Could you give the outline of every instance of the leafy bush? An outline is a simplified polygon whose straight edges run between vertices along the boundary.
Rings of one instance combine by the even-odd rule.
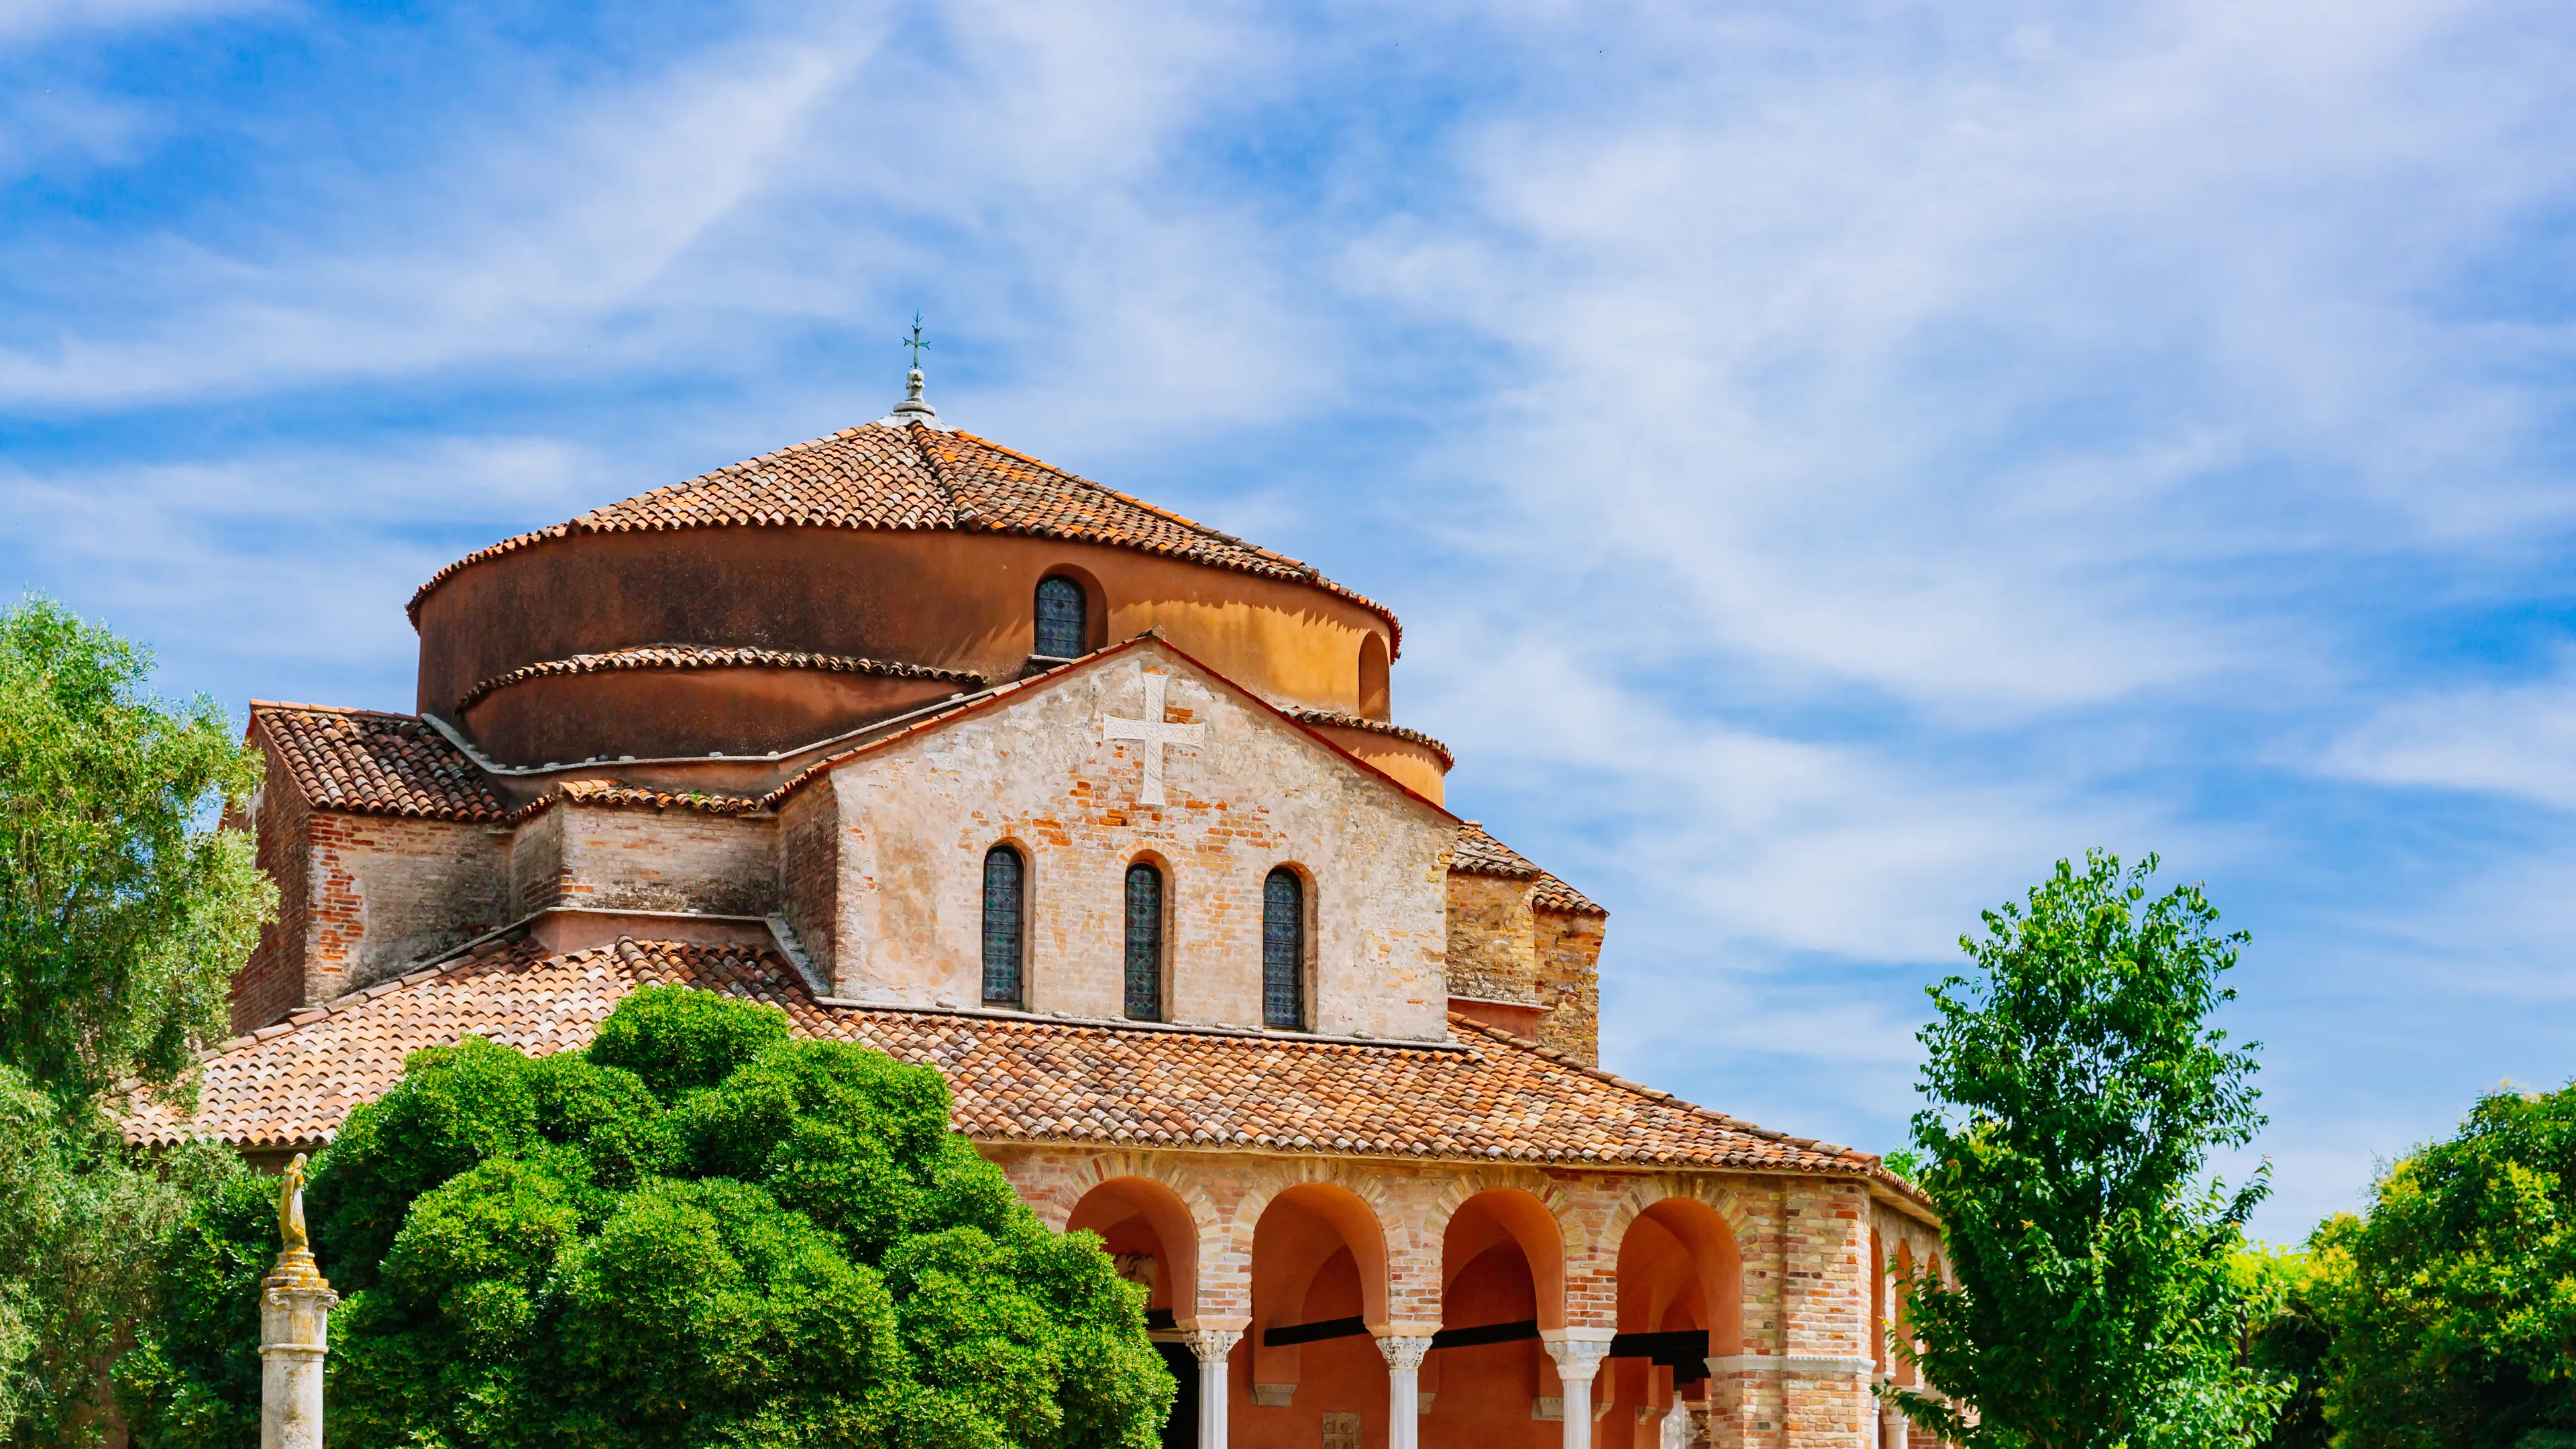
[[[2326,1409],[2339,1443],[2354,1449],[2561,1449],[2576,1444],[2576,1085],[2551,1094],[2499,1092],[2480,1099],[2456,1138],[2420,1149],[2381,1178],[2367,1217],[2337,1216],[2320,1228],[2311,1246],[2339,1264],[2328,1318],[2333,1330]]]
[[[332,1323],[329,1436],[340,1449],[435,1449],[550,1443],[607,1446],[885,1445],[941,1449],[1155,1444],[1175,1388],[1143,1333],[1142,1301],[1087,1234],[1053,1235],[948,1125],[949,1096],[939,1075],[852,1045],[791,1041],[782,1012],[705,993],[646,986],[622,1001],[588,1051],[534,1060],[482,1040],[416,1053],[395,1090],[354,1114],[313,1168],[307,1193],[317,1255],[347,1299]],[[239,1444],[256,1413],[256,1275],[274,1249],[272,1221],[221,1195],[200,1216],[163,1285],[168,1303],[119,1377],[144,1449],[208,1449]]]

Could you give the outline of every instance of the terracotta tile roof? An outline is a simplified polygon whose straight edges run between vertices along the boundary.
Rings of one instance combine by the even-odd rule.
[[[1312,567],[964,432],[878,422],[781,449],[675,485],[656,489],[480,550],[439,571],[415,593],[408,608],[415,623],[423,600],[451,575],[482,560],[574,534],[733,526],[792,526],[864,529],[981,531],[1097,542],[1322,588],[1382,615],[1390,625],[1392,652],[1400,652],[1401,626],[1387,608],[1325,578]]]
[[[1439,756],[1445,768],[1455,765],[1455,756],[1445,744],[1428,734],[1383,721],[1344,712],[1288,705],[1278,705],[1281,712],[1303,724],[1329,726],[1385,735],[1425,746]]]
[[[533,815],[560,802],[589,806],[615,808],[687,809],[713,815],[738,815],[756,812],[766,807],[763,798],[704,791],[678,791],[635,786],[608,780],[569,780],[520,809],[517,819]]]
[[[1564,913],[1607,917],[1607,911],[1559,878],[1541,868],[1487,832],[1478,821],[1463,822],[1454,847],[1450,872],[1535,881],[1531,899],[1536,908]]]
[[[316,808],[361,813],[468,821],[499,821],[510,815],[510,806],[479,767],[440,734],[412,716],[254,700],[251,727],[265,735],[306,800]]]
[[[981,689],[986,681],[975,673],[902,662],[742,647],[652,646],[573,656],[524,666],[474,685],[454,705],[460,714],[493,692],[530,679],[629,670],[678,670],[749,667],[816,671],[947,682],[969,689]]]
[[[820,1005],[777,955],[738,946],[621,941],[614,947],[546,957],[532,943],[411,973],[223,1044],[207,1055],[195,1120],[154,1099],[133,1102],[125,1122],[130,1141],[165,1146],[193,1133],[255,1148],[326,1141],[351,1108],[388,1090],[410,1052],[475,1034],[539,1054],[584,1046],[618,999],[643,980],[684,984],[783,1006],[800,1036],[858,1042],[943,1071],[954,1093],[956,1127],[978,1141],[1219,1147],[1350,1155],[1703,1167],[1877,1175],[1875,1157],[1762,1129],[1588,1067],[1526,1040],[1452,1016],[1449,1046],[1351,1045],[1256,1034]]]

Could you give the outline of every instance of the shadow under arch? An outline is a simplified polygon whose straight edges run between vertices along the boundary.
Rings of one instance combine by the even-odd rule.
[[[1197,1316],[1198,1228],[1186,1204],[1169,1185],[1148,1177],[1126,1176],[1107,1179],[1085,1191],[1066,1220],[1065,1231],[1088,1230],[1100,1234],[1106,1250],[1120,1261],[1122,1273],[1134,1279],[1137,1259],[1149,1259],[1155,1264],[1148,1283],[1148,1315],[1165,1313],[1184,1323]]]
[[[1332,1182],[1305,1181],[1281,1189],[1263,1205],[1254,1227],[1251,1260],[1251,1324],[1234,1383],[1240,1417],[1230,1414],[1229,1431],[1237,1445],[1268,1446],[1320,1443],[1324,1412],[1357,1408],[1383,1437],[1388,1372],[1372,1335],[1388,1325],[1387,1252],[1380,1218],[1359,1194]]]
[[[1539,1449],[1562,1442],[1561,1424],[1533,1419],[1532,1404],[1549,1393],[1550,1372],[1539,1334],[1565,1326],[1565,1243],[1561,1224],[1538,1195],[1518,1187],[1488,1186],[1469,1195],[1450,1212],[1442,1229],[1442,1328],[1419,1373],[1421,1443],[1428,1449]]]
[[[1621,1237],[1616,1266],[1618,1344],[1600,1372],[1609,1382],[1593,1398],[1605,1407],[1602,1449],[1653,1449],[1662,1442],[1666,1417],[1708,1403],[1708,1358],[1733,1358],[1742,1352],[1743,1276],[1741,1255],[1733,1229],[1715,1207],[1693,1198],[1667,1197],[1643,1207]]]

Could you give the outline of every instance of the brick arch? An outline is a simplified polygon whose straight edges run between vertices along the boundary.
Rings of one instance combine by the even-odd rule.
[[[1536,1169],[1494,1166],[1473,1169],[1457,1174],[1423,1212],[1422,1236],[1437,1244],[1445,1235],[1451,1216],[1470,1199],[1483,1192],[1499,1189],[1518,1190],[1536,1199],[1554,1219],[1566,1259],[1571,1262],[1590,1254],[1592,1235],[1576,1203],[1559,1182]]]
[[[1088,1155],[1065,1164],[1062,1177],[1050,1185],[1043,1198],[1030,1203],[1050,1227],[1060,1232],[1078,1201],[1100,1185],[1118,1178],[1138,1178],[1158,1183],[1172,1191],[1187,1208],[1202,1247],[1222,1228],[1223,1218],[1206,1191],[1198,1173],[1154,1154],[1134,1152],[1108,1152]]]
[[[1614,1261],[1626,1233],[1638,1216],[1658,1202],[1674,1199],[1698,1202],[1714,1210],[1742,1245],[1755,1226],[1753,1215],[1736,1192],[1706,1178],[1679,1174],[1660,1174],[1639,1179],[1614,1203],[1593,1251]]]
[[[1248,1176],[1242,1193],[1217,1229],[1245,1254],[1250,1253],[1252,1236],[1262,1214],[1281,1193],[1298,1186],[1317,1184],[1343,1189],[1364,1203],[1377,1220],[1380,1240],[1393,1245],[1407,1237],[1407,1226],[1389,1211],[1391,1205],[1385,1177],[1340,1158],[1276,1158]]]

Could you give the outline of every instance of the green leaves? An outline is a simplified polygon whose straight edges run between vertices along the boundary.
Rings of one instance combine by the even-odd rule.
[[[127,1153],[100,1112],[101,1097],[126,1077],[185,1093],[196,1050],[224,1031],[229,982],[274,911],[274,890],[256,869],[249,835],[216,828],[218,811],[243,804],[260,781],[260,764],[210,700],[169,707],[141,693],[149,662],[140,650],[39,599],[0,614],[0,1444],[88,1445],[102,1438],[97,1372],[150,1300],[155,1279],[144,1265],[187,1210],[191,1193],[240,1170],[230,1153],[191,1147],[151,1160]]]
[[[848,1045],[791,1041],[777,1009],[696,992],[645,987],[622,1002],[589,1052],[534,1061],[478,1040],[415,1055],[395,1091],[354,1113],[311,1177],[317,1254],[350,1298],[334,1322],[333,1442],[351,1449],[852,1445],[988,1449],[1154,1444],[1174,1386],[1143,1334],[1141,1301],[1088,1236],[1046,1232],[995,1169],[948,1129],[947,1089],[936,1073]],[[251,1325],[218,1322],[205,1304],[234,1290],[215,1265],[234,1251],[210,1223],[187,1254],[202,1291],[147,1336],[158,1376],[140,1379],[129,1411],[143,1449],[216,1449],[223,1408],[256,1401],[224,1370]]]
[[[2456,1138],[2420,1149],[2381,1178],[2367,1218],[2339,1217],[2321,1227],[2312,1246],[2340,1268],[2328,1309],[2334,1331],[2326,1409],[2341,1442],[2362,1449],[2452,1445],[2481,1449],[2537,1449],[2576,1433],[2576,1085],[2550,1094],[2498,1092],[2479,1100]]]
[[[165,706],[140,693],[150,662],[141,650],[41,599],[0,615],[0,1057],[73,1112],[130,1074],[160,1086],[181,1076],[198,1048],[223,1033],[229,981],[275,912],[275,890],[256,868],[249,834],[215,828],[218,811],[243,807],[260,783],[261,763],[210,699]]]
[[[2148,899],[2155,857],[2124,873],[2117,858],[2095,852],[2080,873],[2066,861],[2021,904],[1985,913],[1986,937],[1960,942],[1979,970],[1930,987],[1937,1018],[1919,1034],[1928,1052],[1921,1089],[1931,1104],[1913,1119],[1916,1181],[1941,1211],[1955,1286],[1918,1278],[1905,1302],[1926,1380],[1939,1395],[1897,1394],[1911,1418],[1957,1444],[2040,1448],[2249,1443],[2264,1431],[2285,1388],[2237,1363],[2238,1284],[2227,1270],[2243,1219],[2267,1189],[2261,1178],[2230,1196],[2197,1180],[2211,1149],[2245,1144],[2259,1125],[2251,1056],[2204,1023],[2233,993],[2218,985],[2244,936],[2218,933],[2218,915],[2195,885]]]

